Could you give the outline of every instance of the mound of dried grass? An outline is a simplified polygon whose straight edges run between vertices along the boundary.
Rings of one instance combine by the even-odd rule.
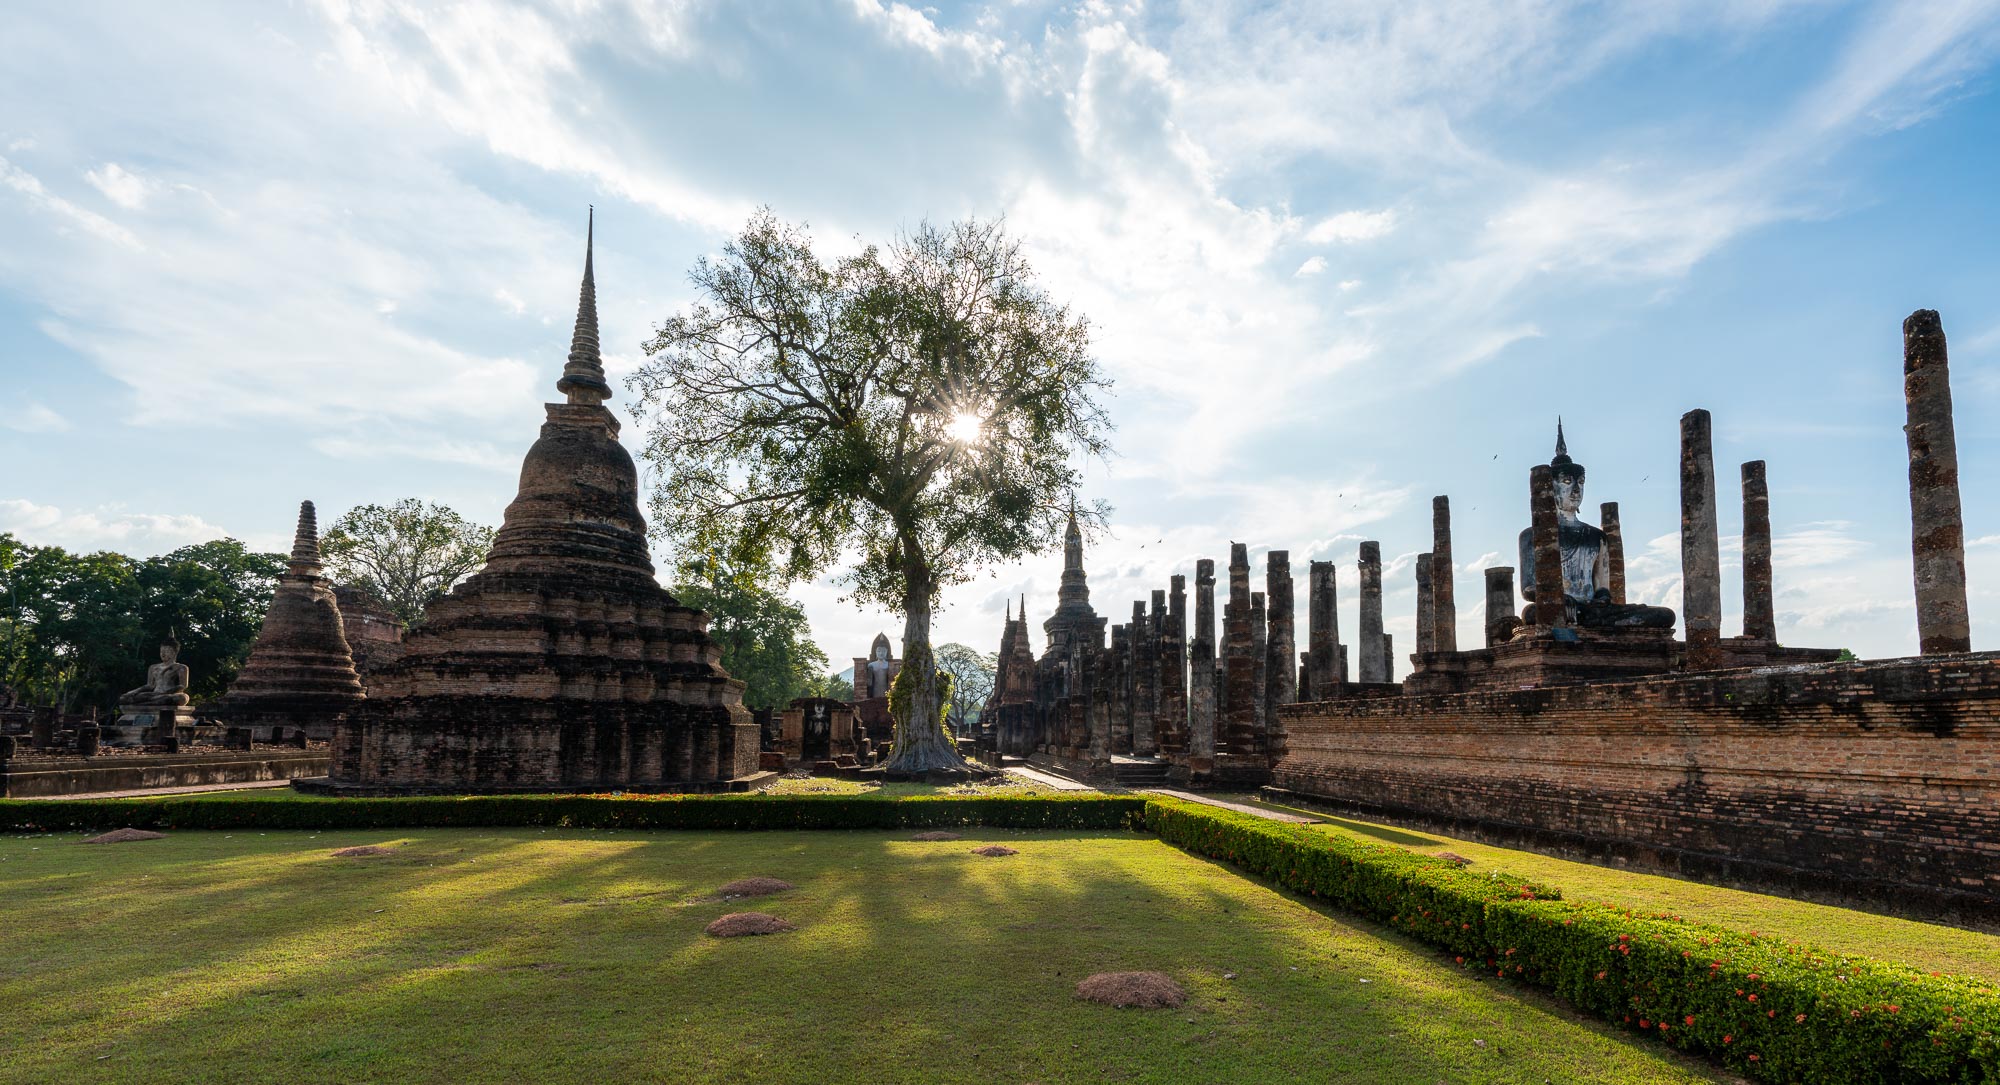
[[[165,834],[157,832],[125,827],[82,841],[91,844],[103,844],[160,839],[165,838]]]
[[[972,849],[974,854],[992,857],[1010,856],[1019,854],[1017,849],[995,844]]]
[[[331,853],[333,857],[343,857],[352,858],[376,856],[392,854],[395,849],[389,846],[375,845],[364,845],[340,849]]]
[[[779,933],[794,930],[794,925],[777,917],[758,912],[729,913],[711,922],[705,929],[708,935],[721,938],[763,935]]]
[[[1172,1008],[1181,1006],[1186,1001],[1186,992],[1178,983],[1163,973],[1152,971],[1099,973],[1091,975],[1077,984],[1076,996],[1082,999],[1116,1007],[1155,1008]]]
[[[738,898],[770,895],[790,890],[796,887],[792,884],[776,878],[755,876],[735,880],[719,888],[715,895],[719,898]]]

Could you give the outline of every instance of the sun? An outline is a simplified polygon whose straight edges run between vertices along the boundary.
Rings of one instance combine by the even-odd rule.
[[[953,441],[963,444],[976,444],[980,441],[983,430],[983,419],[976,414],[961,412],[954,415],[946,427],[947,433]]]

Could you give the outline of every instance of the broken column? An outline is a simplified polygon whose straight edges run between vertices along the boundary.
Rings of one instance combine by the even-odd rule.
[[[1170,577],[1169,603],[1160,644],[1159,745],[1163,752],[1182,753],[1186,751],[1188,719],[1186,577],[1176,573]]]
[[[1134,655],[1133,752],[1135,756],[1154,756],[1158,748],[1159,651],[1165,604],[1164,591],[1153,591],[1150,613],[1142,600],[1133,603]]]
[[[1681,542],[1683,573],[1683,619],[1687,653],[1686,668],[1690,670],[1712,669],[1721,666],[1720,623],[1719,531],[1716,510],[1710,413],[1697,408],[1681,418]]]
[[[1394,683],[1393,661],[1394,657],[1393,640],[1393,635],[1385,632],[1381,639],[1382,649],[1383,682]]]
[[[1337,696],[1339,679],[1339,651],[1336,568],[1333,561],[1310,561],[1309,567],[1308,609],[1309,615],[1308,687],[1311,700],[1326,700]]]
[[[1971,651],[1962,516],[1946,338],[1937,311],[1919,309],[1904,321],[1906,420],[1912,524],[1913,565],[1920,652],[1925,655]]]
[[[1433,545],[1431,566],[1432,652],[1457,652],[1454,570],[1451,542],[1450,510],[1448,496],[1433,497]]]
[[[1608,588],[1612,603],[1626,604],[1626,571],[1618,502],[1605,502],[1600,505],[1600,522],[1603,533],[1608,565]]]
[[[1753,639],[1775,641],[1774,592],[1772,573],[1772,542],[1765,460],[1755,460],[1741,464],[1741,481],[1743,508],[1743,637]]]
[[[1514,628],[1520,624],[1515,609],[1514,568],[1505,566],[1493,566],[1484,570],[1486,592],[1485,641],[1487,646],[1491,647],[1511,639]]]
[[[1250,618],[1254,667],[1253,689],[1255,716],[1255,734],[1260,737],[1267,731],[1269,719],[1269,689],[1271,680],[1268,656],[1269,636],[1267,601],[1264,592],[1251,592]],[[1261,749],[1261,741],[1257,741],[1253,748]]]
[[[1534,624],[1544,630],[1568,625],[1560,549],[1559,522],[1555,498],[1553,469],[1547,465],[1536,465],[1530,470],[1531,538],[1534,562],[1533,579],[1534,587],[1533,606]]]
[[[1110,754],[1130,754],[1132,739],[1131,728],[1129,686],[1131,674],[1128,628],[1123,625],[1115,625],[1110,628],[1111,638],[1109,669]]]
[[[1276,706],[1297,702],[1297,650],[1294,583],[1286,549],[1267,552],[1267,598],[1268,620],[1267,671],[1267,720],[1276,720]]]
[[[1416,640],[1415,653],[1412,659],[1413,667],[1421,668],[1423,656],[1435,650],[1433,575],[1434,554],[1429,553],[1418,554],[1415,564],[1416,590]]]
[[[1359,544],[1358,574],[1359,586],[1359,640],[1358,681],[1362,683],[1383,683],[1389,681],[1388,650],[1383,629],[1380,543],[1376,541],[1364,541]]]
[[[1215,593],[1215,573],[1213,559],[1199,559],[1196,564],[1196,613],[1190,653],[1190,733],[1188,754],[1194,758],[1212,758],[1215,751],[1216,710],[1214,597]]]
[[[1222,719],[1217,739],[1217,753],[1250,753],[1243,744],[1252,742],[1256,733],[1257,713],[1256,681],[1257,660],[1254,654],[1251,600],[1248,578],[1247,550],[1244,544],[1232,543],[1229,571],[1229,600],[1225,610],[1225,655],[1222,678]]]

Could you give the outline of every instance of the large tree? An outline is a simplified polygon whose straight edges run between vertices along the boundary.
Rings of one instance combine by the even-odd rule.
[[[891,773],[968,769],[942,728],[942,686],[930,644],[931,617],[941,591],[987,565],[1058,545],[1082,458],[1105,453],[1107,421],[1096,396],[1107,384],[1090,352],[1087,322],[1040,290],[1019,246],[995,223],[924,224],[884,249],[871,245],[838,260],[821,260],[804,228],[782,223],[767,210],[756,213],[718,259],[698,261],[691,276],[699,301],[661,324],[645,348],[651,359],[631,379],[648,426],[645,456],[660,471],[651,504],[656,531],[672,546],[753,564],[770,561],[789,579],[808,579],[838,564],[855,601],[886,606],[905,615],[904,666],[890,698],[895,727]]]
[[[141,596],[142,660],[152,662],[151,648],[171,632],[181,642],[180,661],[190,667],[190,693],[197,701],[220,695],[234,681],[257,637],[278,576],[286,570],[286,555],[250,551],[242,542],[227,538],[184,547],[140,563],[136,576]],[[140,684],[135,680],[123,688]]]
[[[935,653],[938,667],[950,680],[946,709],[946,718],[953,732],[959,735],[970,734],[986,702],[992,694],[997,670],[997,653],[983,653],[963,644],[952,642],[939,647]]]
[[[336,582],[369,590],[406,625],[412,627],[422,622],[424,607],[484,564],[495,530],[472,522],[445,506],[407,497],[388,506],[362,505],[348,511],[326,532],[320,543],[324,561]]]
[[[729,568],[714,560],[699,559],[683,563],[671,591],[682,604],[701,608],[711,616],[710,634],[722,647],[722,664],[731,676],[745,681],[744,704],[754,708],[782,708],[795,698],[817,694],[829,661],[812,639],[806,615],[797,603],[769,587],[753,571]]]
[[[156,645],[170,632],[177,636],[191,673],[191,693],[197,702],[222,692],[239,670],[260,627],[276,576],[285,568],[283,555],[252,552],[232,538],[194,545],[142,561],[109,551],[75,555],[55,546],[32,546],[0,533],[0,680],[29,700],[73,710],[92,705],[108,711],[116,706],[116,693],[139,685]]]

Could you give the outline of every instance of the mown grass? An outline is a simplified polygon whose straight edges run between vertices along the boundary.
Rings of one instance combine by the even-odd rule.
[[[1865,955],[1924,969],[2000,980],[2000,936],[1948,926],[1568,860],[1415,830],[1247,799],[1260,807],[1322,818],[1319,830],[1430,853],[1449,852],[1473,860],[1469,870],[1513,874],[1560,888],[1566,900],[1607,902],[1646,913],[1671,913],[1684,918],[1813,943],[1838,952]]]
[[[1332,916],[1142,835],[984,832],[950,843],[912,843],[906,833],[630,833],[551,830],[428,830],[401,832],[176,833],[161,841],[86,847],[73,836],[0,838],[0,989],[9,993],[0,1024],[0,1081],[791,1082],[1686,1082],[1725,1080],[1717,1073],[1502,982],[1471,976],[1390,931]],[[1090,971],[1152,968],[1173,974],[1193,996],[1180,1011],[1122,1011],[1075,1001],[1073,985]],[[754,906],[800,924],[792,934],[720,942],[701,933],[718,914]],[[750,874],[784,878],[800,888],[753,904],[703,900],[715,886]],[[339,860],[330,851],[362,843],[396,843],[389,857]],[[1021,849],[1005,860],[970,854],[987,840]]]

